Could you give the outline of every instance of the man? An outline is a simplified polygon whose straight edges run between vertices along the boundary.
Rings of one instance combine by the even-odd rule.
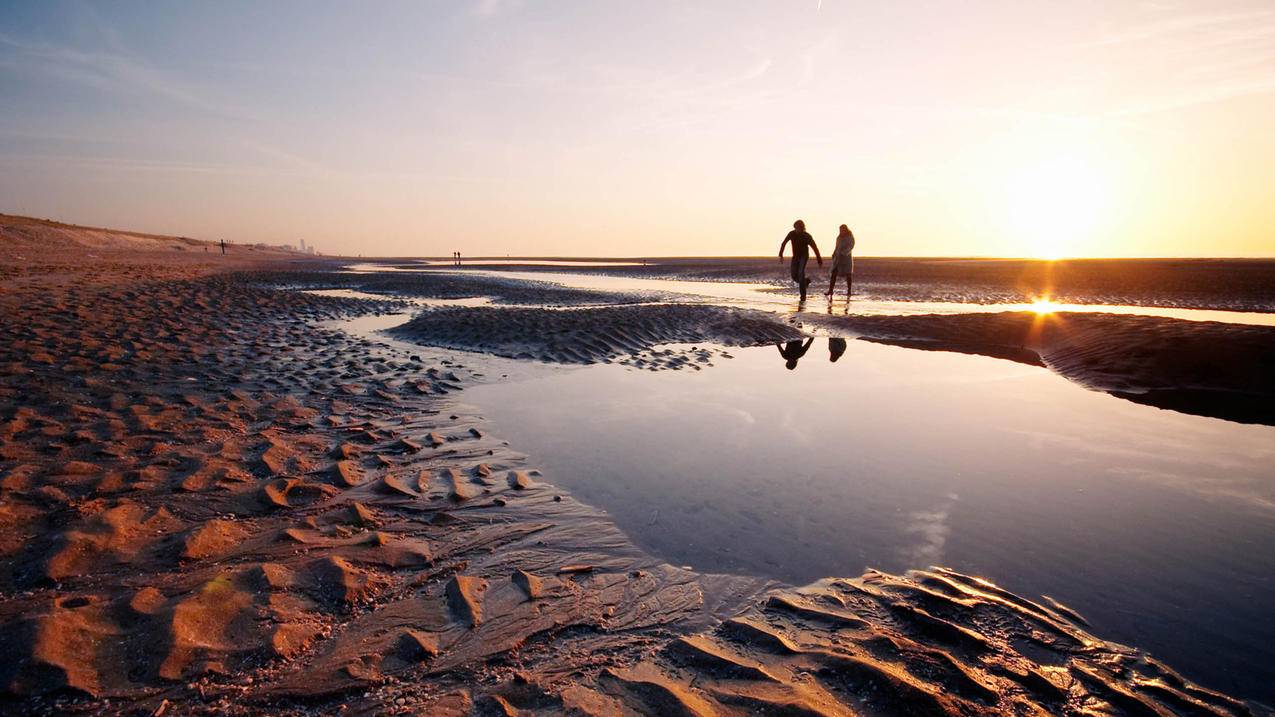
[[[788,243],[792,243],[791,275],[794,282],[798,283],[800,291],[800,301],[806,301],[807,288],[811,281],[805,274],[809,256],[809,251],[813,249],[820,267],[823,261],[819,250],[812,237],[805,229],[804,222],[799,219],[794,222],[792,231],[788,233],[781,244],[779,252],[779,260],[782,265],[784,251]]]
[[[798,361],[805,355],[813,343],[814,338],[810,337],[804,343],[800,340],[791,340],[783,344],[775,344],[784,360],[787,370],[794,370],[797,366]]]
[[[220,240],[220,244],[221,254],[225,255],[226,251],[224,238]]]

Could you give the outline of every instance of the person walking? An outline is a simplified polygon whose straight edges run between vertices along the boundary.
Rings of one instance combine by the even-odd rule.
[[[221,240],[220,241],[220,245],[221,253],[223,256],[226,252],[226,245],[224,239],[223,239]]]
[[[830,298],[835,294],[835,284],[839,274],[845,278],[847,289],[847,298],[851,297],[852,291],[853,257],[852,252],[855,246],[855,237],[846,224],[841,224],[834,251],[830,258],[831,266],[829,286],[826,295]]]
[[[798,284],[800,292],[800,300],[805,301],[810,279],[806,277],[806,268],[809,257],[809,251],[813,249],[819,266],[822,266],[822,259],[819,250],[812,237],[805,229],[804,221],[797,219],[793,225],[793,230],[789,232],[781,243],[779,251],[779,260],[782,265],[785,248],[791,241],[792,245],[791,274],[792,280]]]

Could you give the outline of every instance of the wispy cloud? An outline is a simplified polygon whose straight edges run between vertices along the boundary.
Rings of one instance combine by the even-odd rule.
[[[917,542],[903,550],[903,559],[909,566],[928,567],[942,562],[945,546],[951,531],[948,521],[952,508],[959,498],[956,494],[949,494],[946,500],[931,510],[911,512],[908,517],[909,522],[905,529],[906,532],[917,537]]]
[[[337,176],[341,173],[329,167],[302,156],[265,143],[253,140],[246,140],[241,143],[250,150],[264,157],[282,162],[288,168],[318,176]]]
[[[1162,12],[1140,23],[1113,30],[1086,45],[1088,49],[1112,53],[1123,61],[1154,65],[1159,81],[1150,85],[1146,91],[1133,93],[1106,114],[1112,117],[1131,117],[1204,105],[1275,92],[1275,77],[1269,69],[1275,58],[1275,7],[1246,10],[1184,13]]]
[[[122,51],[92,51],[61,45],[28,41],[0,32],[0,48],[7,48],[8,58],[0,58],[0,65],[25,72],[50,74],[109,92],[138,92],[167,100],[185,107],[227,118],[242,120],[256,119],[255,114],[242,107],[208,96],[206,92],[169,74],[158,70]]]
[[[199,174],[260,175],[277,173],[258,167],[223,164],[176,161],[142,158],[130,158],[85,154],[57,153],[0,153],[0,162],[16,165],[28,164],[40,167],[57,166],[73,167],[82,170],[105,170],[112,173],[125,172]]]
[[[521,0],[476,0],[473,5],[471,11],[474,16],[484,19],[489,19],[501,14],[507,12],[520,8],[522,4]]]
[[[1275,78],[1271,79],[1231,82],[1192,88],[1176,93],[1148,99],[1128,105],[1113,112],[1112,117],[1131,117],[1221,102],[1251,96],[1275,93]]]
[[[116,175],[121,173],[178,175],[183,174],[274,177],[281,176],[304,180],[349,180],[361,182],[428,182],[444,184],[485,184],[498,183],[505,180],[495,177],[419,171],[400,172],[371,170],[345,172],[315,165],[318,169],[309,169],[305,159],[293,156],[294,166],[264,166],[260,164],[180,161],[146,158],[128,158],[104,155],[66,153],[14,152],[0,152],[0,166],[39,168],[52,166],[74,168],[78,171],[97,170]],[[272,149],[258,146],[264,155],[272,156]]]
[[[1162,38],[1168,36],[1197,34],[1204,31],[1231,30],[1235,28],[1252,28],[1275,22],[1275,8],[1245,12],[1191,14],[1157,19],[1142,24],[1106,34],[1090,44],[1094,46],[1101,45],[1118,45]]]

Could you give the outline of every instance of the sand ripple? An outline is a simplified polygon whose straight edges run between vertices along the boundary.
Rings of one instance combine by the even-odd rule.
[[[705,305],[671,304],[648,304],[555,310],[532,308],[454,308],[425,311],[391,334],[427,345],[486,352],[505,357],[583,364],[635,359],[659,345],[711,342],[732,346],[755,345],[799,338],[801,333],[767,313]],[[675,367],[690,360],[683,352],[669,362],[654,362],[656,366]]]

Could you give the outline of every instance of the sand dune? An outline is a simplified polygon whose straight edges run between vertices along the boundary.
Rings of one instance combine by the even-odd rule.
[[[220,252],[218,241],[74,225],[43,219],[0,214],[0,252],[42,256],[52,251],[77,251],[96,250],[136,252],[143,251],[163,251]],[[283,245],[275,246],[253,244],[249,245],[228,246],[228,250],[239,252],[247,250],[270,253],[292,253],[293,247]]]

